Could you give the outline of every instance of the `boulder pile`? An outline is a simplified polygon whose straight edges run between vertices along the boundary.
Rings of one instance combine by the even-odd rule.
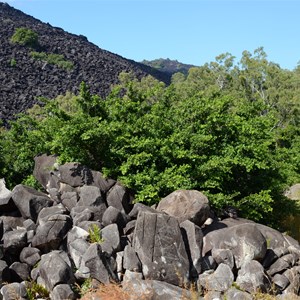
[[[144,299],[189,299],[197,294],[197,299],[252,299],[255,292],[275,293],[279,299],[286,299],[290,295],[299,295],[300,285],[300,246],[296,240],[264,225],[240,218],[210,219],[211,211],[207,197],[197,190],[177,190],[161,200],[157,207],[149,207],[140,203],[133,204],[134,197],[130,191],[115,180],[104,178],[100,172],[94,171],[78,163],[57,164],[55,156],[41,155],[35,158],[34,175],[44,188],[45,193],[20,184],[11,191],[5,187],[4,179],[0,181],[0,266],[1,294],[4,300],[15,299],[31,299],[33,293],[35,298],[42,298],[39,290],[46,290],[49,294],[50,299],[80,299],[78,288],[88,281],[95,287],[101,284],[118,283],[135,298],[150,296]]]

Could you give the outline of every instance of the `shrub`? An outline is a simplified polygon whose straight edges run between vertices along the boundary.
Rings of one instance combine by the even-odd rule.
[[[57,65],[57,66],[62,68],[68,70],[72,69],[74,65],[73,64],[71,61],[65,60],[64,56],[59,54],[56,54],[52,53],[48,54],[44,52],[39,52],[33,51],[30,53],[31,57],[32,57],[37,60],[41,60],[53,65]]]
[[[24,27],[20,27],[22,28],[17,28],[11,39],[12,42],[18,44],[25,46],[28,46],[32,48],[36,48],[38,45],[38,34],[32,30]]]
[[[41,285],[33,281],[31,281],[26,283],[26,288],[27,296],[29,300],[33,300],[38,298],[40,297],[45,299],[49,297],[49,293],[47,289]]]

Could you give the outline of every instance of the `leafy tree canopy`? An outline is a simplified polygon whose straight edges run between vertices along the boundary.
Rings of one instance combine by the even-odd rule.
[[[79,96],[67,94],[50,101],[44,99],[44,107],[37,106],[11,123],[11,130],[2,130],[0,138],[0,171],[11,186],[22,181],[32,183],[33,156],[42,152],[59,154],[61,162],[78,161],[119,180],[136,191],[136,200],[152,204],[176,189],[197,189],[207,194],[213,206],[218,209],[230,204],[241,210],[243,216],[271,225],[277,225],[279,216],[296,208],[282,195],[287,186],[300,180],[299,99],[300,79],[298,71],[283,70],[277,65],[268,61],[263,49],[259,48],[254,53],[244,52],[241,60],[236,65],[234,57],[227,53],[219,56],[216,61],[197,68],[192,68],[187,76],[175,74],[171,85],[167,86],[149,76],[138,81],[133,75],[124,73],[120,75],[120,84],[115,85],[106,100],[91,94],[85,83],[81,84]]]

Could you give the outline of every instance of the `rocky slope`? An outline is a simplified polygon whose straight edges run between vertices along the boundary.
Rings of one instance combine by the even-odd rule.
[[[36,298],[49,299],[42,293],[50,293],[50,299],[56,300],[79,299],[75,286],[86,286],[87,282],[96,287],[102,284],[107,285],[111,282],[116,282],[133,297],[127,299],[246,299],[271,299],[254,297],[255,292],[273,293],[278,295],[276,299],[295,299],[300,292],[300,247],[297,241],[269,227],[238,217],[222,219],[210,218],[212,213],[207,197],[198,190],[178,190],[162,199],[156,208],[137,203],[133,205],[131,192],[118,182],[104,178],[102,174],[77,163],[58,165],[56,156],[39,155],[35,159],[34,175],[47,192],[43,193],[23,185],[16,185],[12,191],[5,188],[4,180],[0,180],[0,278],[2,287],[0,292],[4,300],[17,299],[27,299],[30,292]],[[87,299],[101,299],[93,296]],[[195,288],[189,288],[193,283]]]
[[[49,98],[53,98],[68,91],[77,92],[80,83],[84,81],[90,85],[92,92],[104,96],[108,93],[111,85],[117,82],[120,71],[132,71],[139,77],[150,74],[162,81],[169,83],[169,75],[158,71],[152,68],[117,55],[104,50],[89,42],[86,37],[68,33],[61,29],[42,22],[11,7],[8,4],[0,2],[0,91],[0,119],[5,121],[12,118],[15,113],[21,112],[30,107],[37,101],[37,97],[41,96]],[[16,29],[16,28],[25,27],[31,29],[37,33],[40,47],[39,51],[63,55],[66,60],[71,61],[74,65],[73,69],[69,70],[65,70],[57,66],[34,59],[30,56],[31,48],[16,44],[13,44],[10,40]]]

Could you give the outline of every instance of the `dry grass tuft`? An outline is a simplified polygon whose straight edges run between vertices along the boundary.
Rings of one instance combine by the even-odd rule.
[[[81,299],[82,300],[135,300],[149,300],[151,299],[151,295],[145,295],[141,296],[134,292],[134,290],[130,291],[127,291],[123,290],[121,285],[116,283],[111,283],[107,285],[105,285],[101,284],[96,290],[93,290],[85,294]]]
[[[90,291],[84,295],[81,299],[84,300],[95,300],[99,299],[104,300],[111,300],[116,299],[125,300],[130,299],[129,294],[124,291],[123,290],[121,286],[114,283],[112,283],[108,285],[103,285],[101,284],[99,288],[95,290]]]

